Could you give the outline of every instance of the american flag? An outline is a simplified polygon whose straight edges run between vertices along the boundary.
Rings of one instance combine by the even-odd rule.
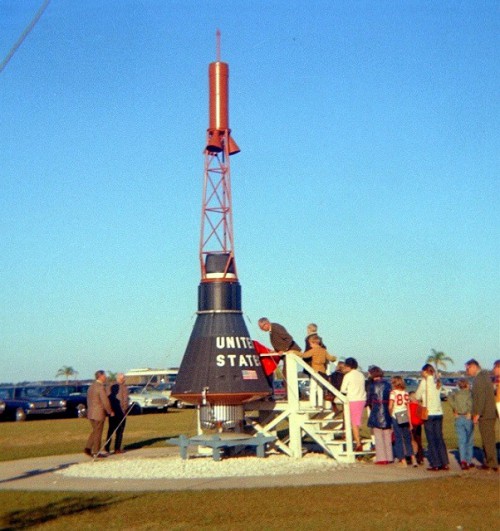
[[[257,372],[254,370],[242,370],[242,374],[243,380],[256,380],[258,379]]]

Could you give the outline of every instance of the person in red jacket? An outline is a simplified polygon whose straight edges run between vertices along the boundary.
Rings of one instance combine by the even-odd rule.
[[[417,409],[419,404],[418,400],[416,400],[414,391],[409,393],[409,401],[410,419],[412,442],[413,450],[416,457],[417,462],[420,466],[424,461],[424,452],[422,444],[422,428],[423,420],[417,416]]]

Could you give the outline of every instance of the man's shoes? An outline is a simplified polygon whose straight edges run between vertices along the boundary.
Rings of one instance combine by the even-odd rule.
[[[84,454],[90,457],[92,457],[92,453],[90,449],[88,448],[84,448]]]
[[[116,449],[114,453],[115,455],[118,454],[124,454],[125,452],[125,451],[121,449],[117,449],[117,451]]]
[[[489,469],[491,468],[487,465],[484,465],[484,464],[477,468],[480,470],[487,471],[491,470]]]
[[[441,468],[439,467],[429,467],[428,466],[427,471],[431,471],[435,472],[441,470]]]
[[[94,454],[93,457],[95,459],[107,458],[108,456],[107,454],[103,453],[96,453],[98,454]]]
[[[468,470],[469,470],[469,466],[467,462],[463,461],[460,464],[461,469],[465,471]]]

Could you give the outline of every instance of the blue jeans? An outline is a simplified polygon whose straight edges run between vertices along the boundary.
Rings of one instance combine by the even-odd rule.
[[[442,428],[443,420],[443,415],[432,415],[423,423],[428,444],[427,455],[430,467],[441,467],[449,464],[447,449],[444,441]]]
[[[409,457],[413,455],[413,451],[411,441],[411,434],[409,424],[401,425],[397,423],[396,419],[393,418],[393,429],[395,438],[394,449],[394,457],[397,459],[402,460],[406,457]]]
[[[455,418],[455,428],[458,440],[459,452],[461,462],[471,463],[473,455],[473,435],[474,425],[472,419],[469,419],[464,416],[459,416]]]

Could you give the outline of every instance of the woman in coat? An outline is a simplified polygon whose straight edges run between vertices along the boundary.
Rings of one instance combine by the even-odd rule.
[[[370,409],[368,421],[368,425],[372,430],[375,440],[375,464],[381,465],[390,464],[393,460],[392,437],[392,420],[389,411],[389,399],[391,390],[391,386],[389,382],[383,379],[384,374],[381,368],[374,366],[368,369],[370,380],[367,395],[367,405]]]

